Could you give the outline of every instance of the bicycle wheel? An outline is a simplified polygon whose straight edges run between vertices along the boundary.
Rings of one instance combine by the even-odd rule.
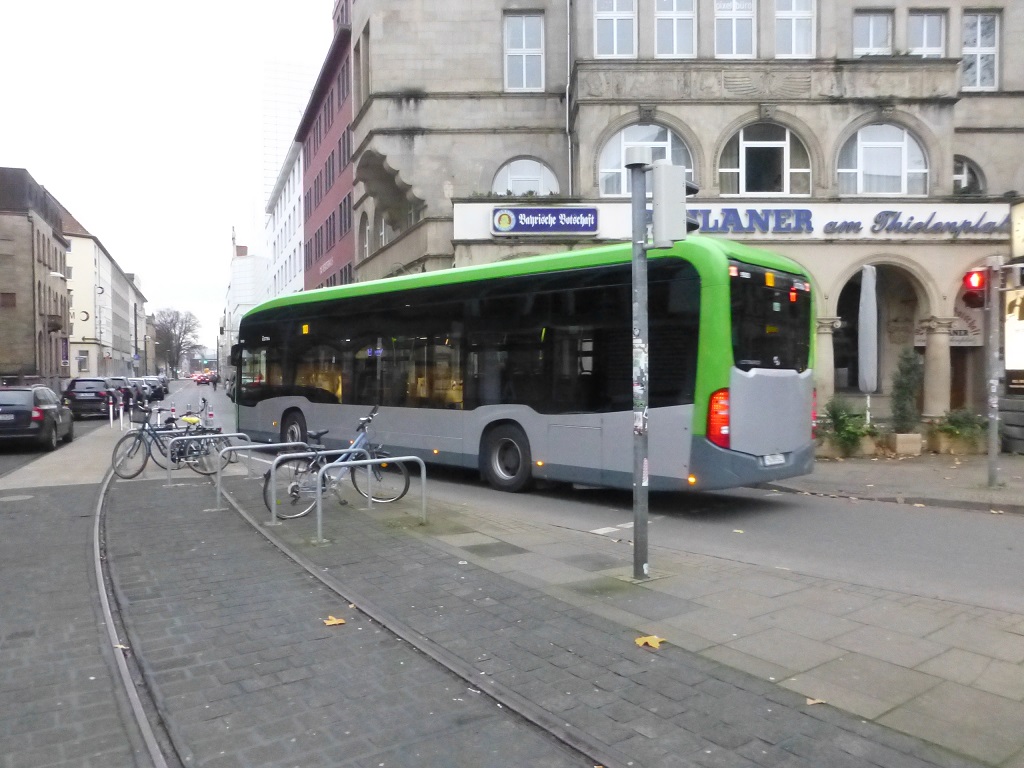
[[[219,465],[222,469],[228,462],[227,457],[220,457],[220,450],[231,444],[227,438],[218,438],[214,439],[196,440],[187,442],[186,463],[196,472],[203,475],[211,475],[216,473]]]
[[[311,468],[308,460],[297,458],[282,462],[274,472],[274,484],[276,488],[276,508],[271,507],[271,476],[269,472],[265,475],[263,494],[264,502],[268,509],[274,511],[277,517],[287,519],[302,517],[316,506],[316,483],[317,473]]]
[[[169,455],[171,435],[163,434],[157,429],[151,436],[152,438],[150,445],[150,456],[156,465],[162,469],[166,469],[170,462]],[[177,469],[182,468],[177,464],[172,462],[172,469]]]
[[[143,470],[149,457],[148,443],[140,432],[130,432],[122,437],[114,447],[111,462],[114,473],[119,477],[125,479],[130,479],[139,475]]]
[[[408,469],[404,463],[398,462],[389,462],[370,466],[373,477],[372,483],[373,503],[388,503],[399,500],[408,492],[410,481]],[[367,474],[365,466],[351,467],[351,479],[356,491],[365,498],[367,497]]]

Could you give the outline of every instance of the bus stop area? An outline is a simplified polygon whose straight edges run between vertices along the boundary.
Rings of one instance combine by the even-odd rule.
[[[183,764],[218,766],[412,765],[795,766],[1024,766],[1024,617],[699,555],[670,553],[652,545],[653,579],[633,582],[629,547],[609,536],[508,520],[495,513],[431,501],[424,526],[416,488],[393,505],[330,504],[323,518],[325,543],[317,543],[315,514],[269,526],[260,483],[234,464],[223,479],[228,505],[216,504],[213,480],[177,471],[170,487],[152,466],[138,481],[114,480],[102,500],[107,564],[124,623],[117,652],[134,659],[149,684],[175,750]],[[12,694],[0,717],[1,765],[101,764],[82,751],[62,762],[40,756],[75,753],[98,721],[59,706],[51,713],[32,701],[50,689],[61,702],[97,700],[97,668],[63,670],[67,652],[45,640],[58,583],[17,592],[18,618],[39,628],[16,638],[5,632],[0,689]],[[867,497],[854,482],[887,490],[899,486],[904,503],[989,504],[976,485],[939,483],[955,464],[951,456],[819,463],[823,471],[790,484],[786,491]],[[70,567],[82,549],[72,525],[41,528],[19,548],[68,552],[64,568],[46,574],[81,590]],[[999,512],[1022,512],[1024,457],[1006,457]],[[34,464],[87,458],[109,451],[103,429]],[[0,481],[0,496],[23,495],[45,475],[31,466]],[[33,660],[48,686],[24,686]],[[856,650],[837,642],[859,628]]]

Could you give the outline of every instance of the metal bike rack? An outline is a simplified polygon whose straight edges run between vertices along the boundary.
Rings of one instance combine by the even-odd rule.
[[[169,487],[173,485],[171,481],[172,467],[175,462],[171,460],[175,443],[187,441],[200,440],[210,441],[225,438],[237,438],[246,440],[252,442],[250,437],[245,433],[235,432],[237,433],[215,433],[193,434],[186,434],[172,438],[168,445],[167,481],[164,487]]]
[[[306,447],[308,443],[298,442],[274,443],[269,444],[255,443],[246,435],[249,444],[234,446],[228,446],[219,451],[222,457],[228,453],[246,451],[246,478],[251,477],[252,451],[275,450],[283,448],[300,447]],[[222,492],[222,480],[223,462],[219,462],[217,467],[216,480],[216,494],[215,503],[219,508]]]
[[[367,509],[372,509],[372,472],[370,468],[374,465],[387,463],[414,462],[418,463],[420,467],[421,483],[421,522],[425,525],[427,521],[426,504],[426,473],[425,462],[417,456],[404,456],[402,457],[385,457],[335,462],[321,467],[318,473],[316,492],[317,522],[317,537],[314,541],[315,544],[323,544],[322,529],[323,476],[333,470],[340,468],[351,468],[353,472],[355,467],[367,466]],[[369,455],[367,451],[360,451],[364,453]]]
[[[289,459],[298,458],[310,458],[320,456],[342,455],[348,453],[359,453],[369,458],[369,452],[365,449],[354,449],[350,447],[343,449],[335,449],[288,454],[281,454],[273,460],[270,471],[271,495],[271,520],[268,525],[273,526],[282,524],[277,520],[276,511],[276,503],[277,499],[276,488],[276,472],[278,465]],[[335,466],[333,462],[328,466]]]

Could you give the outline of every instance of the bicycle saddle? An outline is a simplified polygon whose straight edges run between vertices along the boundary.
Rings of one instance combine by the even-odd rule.
[[[329,429],[322,429],[324,430],[307,431],[308,438],[314,441],[321,439],[324,435],[330,431]]]

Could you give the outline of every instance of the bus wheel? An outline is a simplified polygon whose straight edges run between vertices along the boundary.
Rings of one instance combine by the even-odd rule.
[[[285,416],[281,425],[281,442],[299,442],[303,443],[307,442],[307,429],[305,420],[301,412],[293,411]]]
[[[527,489],[532,485],[531,454],[528,438],[520,427],[510,424],[497,426],[485,436],[482,466],[482,472],[487,482],[495,489],[510,492],[519,492]]]

